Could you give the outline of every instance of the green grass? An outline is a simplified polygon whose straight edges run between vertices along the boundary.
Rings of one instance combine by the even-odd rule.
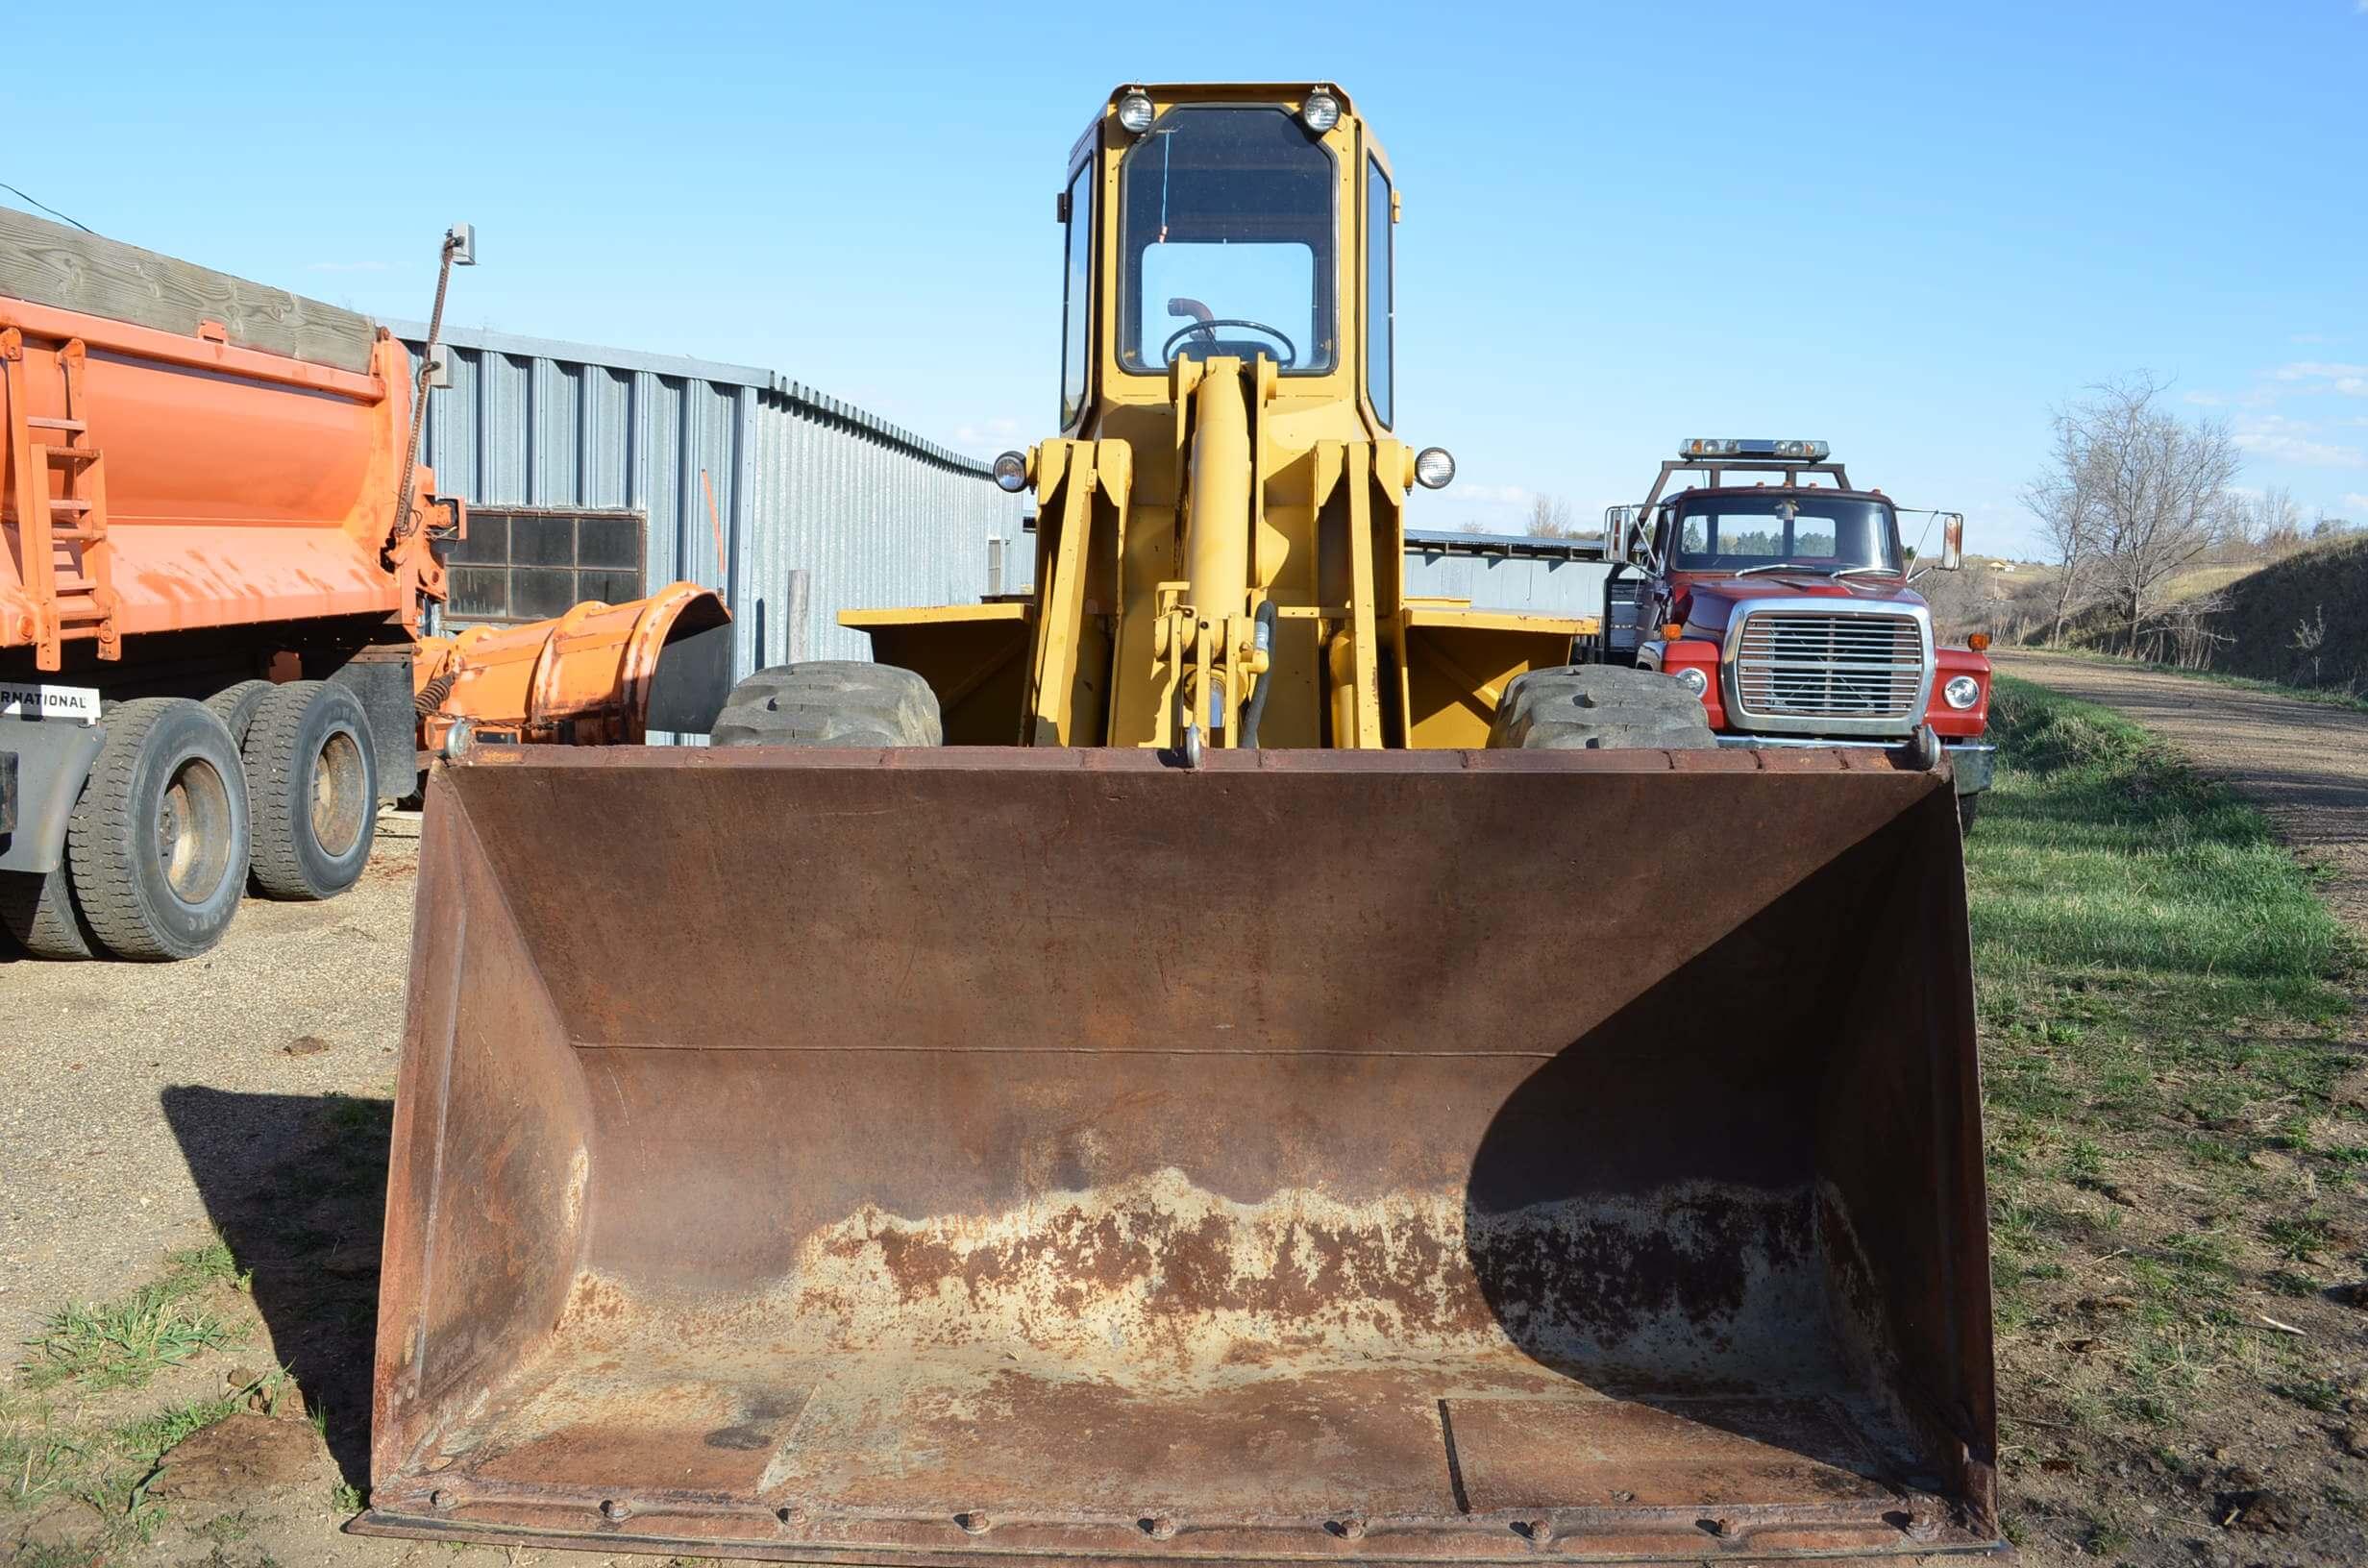
[[[2003,676],[1994,693],[1991,734],[2001,747],[2000,780],[1967,846],[1970,909],[1982,1021],[1993,1271],[2008,1441],[2047,1444],[2058,1432],[2130,1457],[2191,1447],[2195,1425],[2217,1407],[2283,1402],[2322,1414],[2343,1398],[2306,1348],[2257,1324],[2280,1299],[2316,1294],[2316,1276],[2356,1272],[2368,1115],[2337,1090],[2356,1061],[2342,1039],[2360,953],[2257,812],[2119,715]]]
[[[2193,1039],[2257,1018],[2327,1024],[2348,1005],[2334,979],[2348,948],[2345,931],[2312,894],[2309,877],[2273,838],[2263,818],[2224,786],[2198,776],[2158,741],[2111,712],[2001,676],[1992,707],[1992,730],[2005,759],[2001,780],[1968,846],[1972,921],[1987,1017],[2037,1049],[2039,1066],[2024,1066],[2043,1085],[2052,1056],[2073,1050],[2088,1062],[2128,1035],[2134,1008],[2141,1009],[2169,1058],[2129,1059],[2115,1090],[2130,1112],[2153,1111],[2166,1065],[2267,1071],[2287,1089],[2325,1075],[2277,1052],[2249,1052],[2247,1042]],[[2180,1080],[2207,1099],[2218,1090],[2201,1072]]]
[[[74,1303],[55,1313],[28,1348],[32,1353],[20,1369],[20,1382],[35,1393],[70,1383],[90,1392],[141,1387],[166,1367],[182,1364],[200,1352],[235,1343],[245,1336],[246,1328],[218,1314],[200,1299],[213,1285],[226,1284],[244,1290],[248,1282],[219,1240],[205,1246],[168,1255],[164,1276],[109,1303]]]
[[[2032,644],[2021,649],[2149,673],[2184,676],[2231,688],[2284,697],[2306,702],[2359,711],[2368,711],[2368,696],[2341,687],[2303,687],[2214,670],[2199,670],[2150,661],[2134,661],[2093,649]]]

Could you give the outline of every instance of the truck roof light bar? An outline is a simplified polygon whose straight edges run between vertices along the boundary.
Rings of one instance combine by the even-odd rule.
[[[1748,457],[1822,461],[1830,455],[1830,443],[1819,440],[1784,439],[1692,438],[1679,443],[1680,458]]]

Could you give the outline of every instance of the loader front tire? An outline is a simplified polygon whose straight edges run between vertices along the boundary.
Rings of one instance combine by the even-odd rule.
[[[1594,748],[1697,749],[1716,747],[1701,699],[1675,679],[1653,671],[1602,664],[1544,668],[1519,675],[1510,684],[1493,719],[1488,744],[1491,748],[1563,749]]]
[[[942,746],[942,718],[936,695],[919,674],[868,661],[814,661],[764,669],[740,682],[729,695],[709,734],[716,747],[771,746],[862,748]]]

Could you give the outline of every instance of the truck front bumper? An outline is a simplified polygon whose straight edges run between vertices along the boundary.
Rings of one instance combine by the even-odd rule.
[[[1950,761],[1956,793],[1961,796],[1978,795],[1991,788],[1995,770],[1995,745],[1986,742],[1943,740],[1940,746]],[[1714,736],[1720,747],[1746,748],[1763,747],[1816,747],[1858,749],[1895,750],[1904,743],[1899,741],[1728,734]]]

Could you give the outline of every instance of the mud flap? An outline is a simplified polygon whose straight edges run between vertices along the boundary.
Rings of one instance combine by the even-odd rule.
[[[486,749],[432,785],[394,1139],[366,1531],[851,1563],[953,1564],[993,1557],[1261,1562],[1334,1556],[1438,1562],[1983,1551],[1997,1544],[1987,1267],[1963,881],[1949,781],[1867,752],[1213,752],[1192,772],[1145,750]]]

